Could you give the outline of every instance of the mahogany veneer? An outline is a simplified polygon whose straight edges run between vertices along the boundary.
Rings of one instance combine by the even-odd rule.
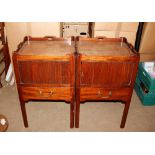
[[[75,66],[74,53],[75,49],[74,46],[75,46],[73,41],[65,39],[52,37],[36,38],[26,37],[22,43],[19,46],[18,50],[13,53],[13,60],[15,73],[20,103],[25,127],[28,127],[27,115],[26,114],[25,103],[31,100],[60,100],[70,102],[70,127],[73,128],[74,126],[74,103],[75,97],[74,99],[75,93],[74,95],[75,89]]]
[[[75,41],[67,40],[61,38],[49,37],[48,36],[44,38],[36,38],[26,37],[23,42],[19,45],[18,50],[13,55],[13,60],[21,108],[25,127],[28,127],[28,123],[26,114],[25,103],[31,100],[62,100],[70,103],[70,128],[74,127],[74,114],[75,116],[75,127],[79,128],[80,102],[93,101],[117,100],[123,102],[125,106],[120,127],[124,128],[129,108],[139,61],[139,54],[134,49],[131,44],[129,44],[125,38],[79,38],[77,37]]]
[[[80,102],[100,100],[115,100],[124,102],[125,106],[120,127],[124,128],[129,108],[135,80],[138,67],[139,59],[139,55],[134,49],[131,44],[129,44],[125,38],[105,38],[99,37],[101,38],[77,38],[76,45],[77,54],[76,79],[76,100],[75,123],[75,127],[78,128],[79,124]]]

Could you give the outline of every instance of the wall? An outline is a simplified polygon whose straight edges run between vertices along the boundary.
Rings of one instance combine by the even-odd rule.
[[[42,37],[48,35],[50,35],[60,37],[60,23],[56,22],[45,23],[41,22],[33,23],[35,22],[7,22],[5,23],[6,27],[6,32],[8,40],[9,49],[11,56],[12,54],[12,52],[16,50],[18,45],[21,41],[23,41],[24,36],[28,35],[36,37]]]
[[[58,23],[54,22],[53,23],[45,22],[47,23],[43,22],[38,22],[34,23],[35,22],[29,24],[30,29],[29,32],[30,30],[30,35],[36,37],[52,36],[55,36],[60,37],[60,23],[56,22]]]
[[[115,37],[126,37],[128,41],[129,42],[134,45],[135,43],[136,35],[138,27],[139,22],[96,22],[94,28],[94,35],[95,37],[98,36]]]
[[[141,43],[139,51],[140,53],[141,61],[155,61],[155,22],[149,22],[147,23],[146,24],[145,22],[143,31],[142,36]]]
[[[37,37],[42,37],[48,35],[50,35],[60,37],[60,23],[56,22],[45,23],[37,22],[38,23],[30,22],[7,22],[5,23],[6,27],[6,32],[8,40],[10,54],[17,49],[17,45],[22,41],[23,41],[24,36],[29,35]],[[138,23],[129,23],[125,22],[121,23],[117,22],[110,23],[102,22],[96,22],[94,28],[94,36],[100,36],[102,35],[110,37],[118,37],[123,36],[127,37],[128,41],[130,42],[134,45]],[[149,22],[144,24],[144,28],[140,47],[140,51],[141,61],[155,61],[155,23],[154,23]]]
[[[8,41],[9,48],[10,54],[17,49],[17,45],[23,40],[24,36],[26,36],[28,34],[27,31],[27,23],[25,22],[10,22],[8,23],[9,22],[5,23],[6,29],[6,33]]]

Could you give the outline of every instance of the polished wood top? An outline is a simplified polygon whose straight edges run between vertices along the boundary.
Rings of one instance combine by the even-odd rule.
[[[104,41],[103,42],[101,41],[94,41],[82,40],[77,42],[78,53],[85,55],[92,56],[131,56],[135,55],[125,42]]]
[[[26,41],[20,49],[19,48],[18,54],[21,55],[29,55],[36,56],[34,55],[41,56],[62,56],[74,53],[75,49],[74,51],[74,43],[69,40],[65,40],[67,41]]]

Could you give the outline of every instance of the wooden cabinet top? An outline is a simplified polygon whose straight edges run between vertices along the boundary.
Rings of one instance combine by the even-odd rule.
[[[83,55],[94,56],[123,56],[128,57],[137,55],[137,53],[130,47],[128,43],[120,40],[114,40],[104,39],[103,41],[99,40],[94,40],[89,39],[85,40],[80,40],[77,42],[77,46],[78,52],[79,53]]]
[[[20,55],[30,55],[34,56],[32,55],[41,56],[63,56],[74,53],[74,51],[75,51],[73,42],[72,42],[68,40],[69,41],[26,41],[19,50],[18,53]]]

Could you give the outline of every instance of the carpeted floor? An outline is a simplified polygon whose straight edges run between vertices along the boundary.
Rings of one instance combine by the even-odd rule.
[[[80,127],[79,129],[73,128],[75,129],[69,129],[69,104],[65,104],[64,102],[29,102],[26,106],[29,124],[29,128],[24,127],[18,99],[18,95],[15,87],[5,86],[0,91],[0,114],[4,115],[8,118],[9,124],[8,131],[35,131],[33,132],[42,131],[65,131],[65,132],[69,131],[73,132],[78,131],[98,132],[113,131],[155,131],[155,106],[143,106],[140,101],[135,92],[133,92],[132,100],[125,128],[121,130],[119,127],[121,119],[124,106],[118,102],[117,103],[109,102],[111,103],[101,102],[86,102],[85,104],[81,104]]]

